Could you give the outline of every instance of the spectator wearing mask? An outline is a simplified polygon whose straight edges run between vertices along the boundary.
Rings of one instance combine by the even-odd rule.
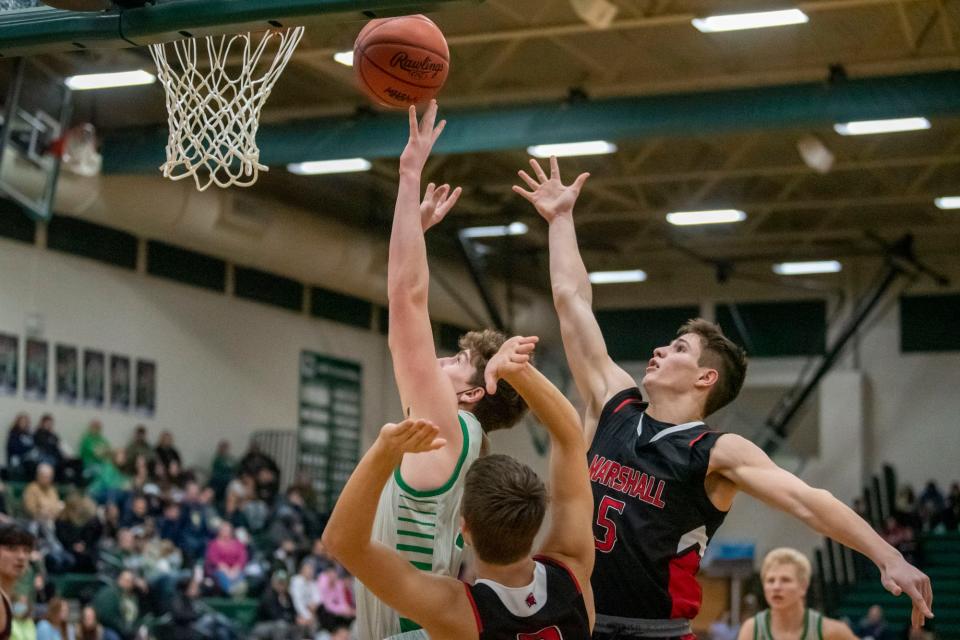
[[[28,597],[24,594],[18,594],[13,599],[11,606],[11,612],[13,616],[11,623],[11,627],[10,640],[37,640],[37,630],[33,618],[30,603]]]
[[[37,640],[75,640],[75,629],[69,625],[69,603],[65,600],[55,596],[48,604],[46,616],[37,625]]]

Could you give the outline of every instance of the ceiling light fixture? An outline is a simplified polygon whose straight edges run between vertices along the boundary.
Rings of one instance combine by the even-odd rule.
[[[938,208],[943,210],[956,209],[960,209],[960,196],[946,196],[944,197],[939,197],[934,200],[935,204]]]
[[[537,145],[528,147],[527,150],[530,155],[537,158],[548,158],[552,156],[561,157],[610,154],[617,152],[617,146],[613,143],[601,140],[570,143]]]
[[[591,283],[596,284],[604,284],[627,283],[643,282],[647,279],[647,275],[645,271],[637,269],[638,270],[602,271],[590,272],[588,276]]]
[[[146,71],[140,70],[131,71],[78,75],[67,77],[64,82],[72,90],[90,90],[121,87],[153,84],[156,80],[156,76]]]
[[[354,54],[352,50],[344,51],[336,52],[333,56],[334,60],[339,63],[343,65],[351,67],[353,66]]]
[[[459,233],[464,237],[473,239],[478,238],[483,238],[513,236],[523,235],[528,232],[528,226],[521,222],[514,222],[508,225],[463,228]]]
[[[287,169],[289,172],[297,175],[314,175],[357,172],[367,171],[372,167],[371,162],[363,158],[349,158],[346,159],[315,161],[288,164]]]
[[[782,26],[806,23],[810,20],[807,15],[798,9],[788,9],[771,11],[717,15],[704,18],[696,18],[692,20],[693,26],[702,32],[708,33]]]
[[[847,136],[876,134],[931,129],[931,122],[925,117],[910,117],[904,118],[861,121],[834,124],[834,129],[838,134]]]
[[[669,223],[674,225],[681,226],[729,223],[740,222],[746,219],[747,215],[744,211],[735,209],[720,209],[716,210],[690,211],[684,211],[668,213],[666,218]]]
[[[773,265],[773,271],[779,275],[803,275],[814,274],[835,273],[841,271],[842,267],[841,262],[834,260],[826,261],[786,262]]]

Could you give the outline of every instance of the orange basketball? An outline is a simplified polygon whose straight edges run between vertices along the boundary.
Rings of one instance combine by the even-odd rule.
[[[354,44],[354,68],[360,88],[380,105],[396,108],[405,108],[410,105],[423,103],[434,97],[443,86],[449,71],[449,51],[445,38],[435,23],[423,15],[415,15],[372,20],[362,29]]]

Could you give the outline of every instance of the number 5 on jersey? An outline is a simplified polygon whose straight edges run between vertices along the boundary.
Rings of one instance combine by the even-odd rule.
[[[609,553],[615,546],[617,539],[616,523],[612,520],[610,510],[615,511],[622,516],[626,504],[622,501],[604,495],[598,507],[597,514],[596,525],[604,531],[602,539],[598,537],[595,540],[595,546],[598,551],[605,553]]]

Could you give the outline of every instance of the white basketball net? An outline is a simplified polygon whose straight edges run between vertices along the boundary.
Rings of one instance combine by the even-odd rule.
[[[169,137],[166,149],[166,162],[160,167],[165,177],[175,180],[193,177],[199,190],[203,191],[213,184],[223,188],[235,185],[243,187],[251,186],[257,181],[259,172],[269,169],[259,161],[260,152],[256,142],[260,113],[275,83],[291,58],[304,33],[302,26],[254,34],[221,35],[149,45],[157,66],[159,79],[165,89],[169,126]],[[204,44],[207,56],[202,61]],[[231,75],[228,64],[236,69]],[[275,50],[272,60],[268,51]],[[260,72],[261,61],[266,56]]]

